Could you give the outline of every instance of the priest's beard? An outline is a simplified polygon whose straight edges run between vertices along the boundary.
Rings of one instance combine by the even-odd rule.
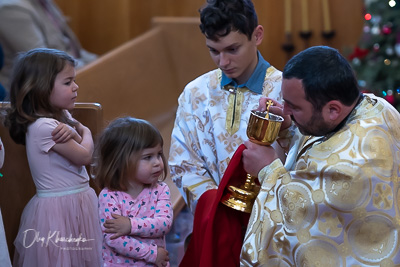
[[[319,112],[315,111],[310,119],[310,120],[303,124],[299,124],[296,120],[292,114],[291,117],[292,121],[294,121],[299,130],[303,135],[322,136],[323,136],[331,132],[335,129],[335,126],[333,126],[326,122],[323,117],[321,112]]]

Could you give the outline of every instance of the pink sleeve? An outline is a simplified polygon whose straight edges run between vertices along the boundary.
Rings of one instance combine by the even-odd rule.
[[[35,140],[39,146],[40,150],[47,153],[55,144],[55,143],[52,138],[52,134],[51,134],[53,131],[57,126],[59,122],[57,120],[53,119],[48,119],[42,118],[37,121],[37,124],[33,130],[36,130],[34,134]]]
[[[170,191],[168,185],[165,183],[159,183],[156,190],[152,190],[152,199],[154,205],[151,206],[151,210],[154,210],[154,217],[138,218],[134,217],[130,218],[131,222],[131,235],[135,236],[146,237],[161,237],[167,234],[171,227],[173,220],[173,211],[171,202],[170,197]]]
[[[110,237],[114,234],[105,233],[105,229],[103,225],[106,219],[113,219],[111,213],[118,214],[124,216],[122,213],[120,199],[122,202],[122,195],[117,191],[111,191],[105,188],[101,192],[99,195],[99,213],[103,235],[106,245],[116,252],[127,257],[137,259],[143,260],[150,263],[155,263],[157,256],[157,246],[154,244],[148,244],[144,242],[141,242],[131,236],[123,236],[116,239],[111,240]]]

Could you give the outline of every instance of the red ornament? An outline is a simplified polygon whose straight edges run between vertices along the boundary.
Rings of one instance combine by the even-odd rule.
[[[395,98],[393,94],[389,95],[388,94],[385,98],[387,102],[388,101],[390,104],[394,105],[395,103]]]
[[[385,24],[382,28],[382,33],[386,35],[387,35],[391,34],[392,30],[392,28],[386,25]]]
[[[365,57],[369,52],[369,50],[367,49],[363,49],[359,47],[355,47],[355,48],[352,54],[349,55],[349,60],[354,60],[352,59],[357,58],[361,59]]]

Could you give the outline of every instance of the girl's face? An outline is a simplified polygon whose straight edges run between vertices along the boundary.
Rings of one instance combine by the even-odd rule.
[[[137,186],[138,189],[140,186],[153,184],[153,183],[157,182],[160,177],[164,171],[164,164],[162,158],[163,151],[161,145],[157,145],[156,147],[150,148],[145,149],[142,151],[138,161],[136,164],[136,173],[132,173],[133,170],[128,168],[128,173],[131,187]],[[131,165],[135,164],[133,161],[135,157],[131,157]]]
[[[75,82],[76,73],[75,69],[72,65],[67,63],[64,68],[61,72],[57,74],[52,91],[50,95],[50,102],[55,108],[64,109],[70,110],[74,108],[75,103],[77,96],[78,85]]]

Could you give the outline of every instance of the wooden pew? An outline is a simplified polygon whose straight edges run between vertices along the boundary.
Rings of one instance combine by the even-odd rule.
[[[28,202],[36,192],[36,189],[32,179],[26,155],[25,146],[16,144],[9,135],[8,129],[1,124],[0,127],[0,134],[5,150],[5,159],[3,167],[0,171],[3,175],[0,179],[0,204],[7,242],[11,260],[13,259],[14,249],[13,243],[18,231],[21,215],[24,208]],[[72,113],[75,118],[90,129],[94,138],[99,134],[103,127],[102,108],[100,104],[94,103],[76,103]],[[0,113],[4,114],[5,109],[9,106],[9,102],[0,102]],[[91,178],[90,184],[98,193],[100,189],[95,186]]]

